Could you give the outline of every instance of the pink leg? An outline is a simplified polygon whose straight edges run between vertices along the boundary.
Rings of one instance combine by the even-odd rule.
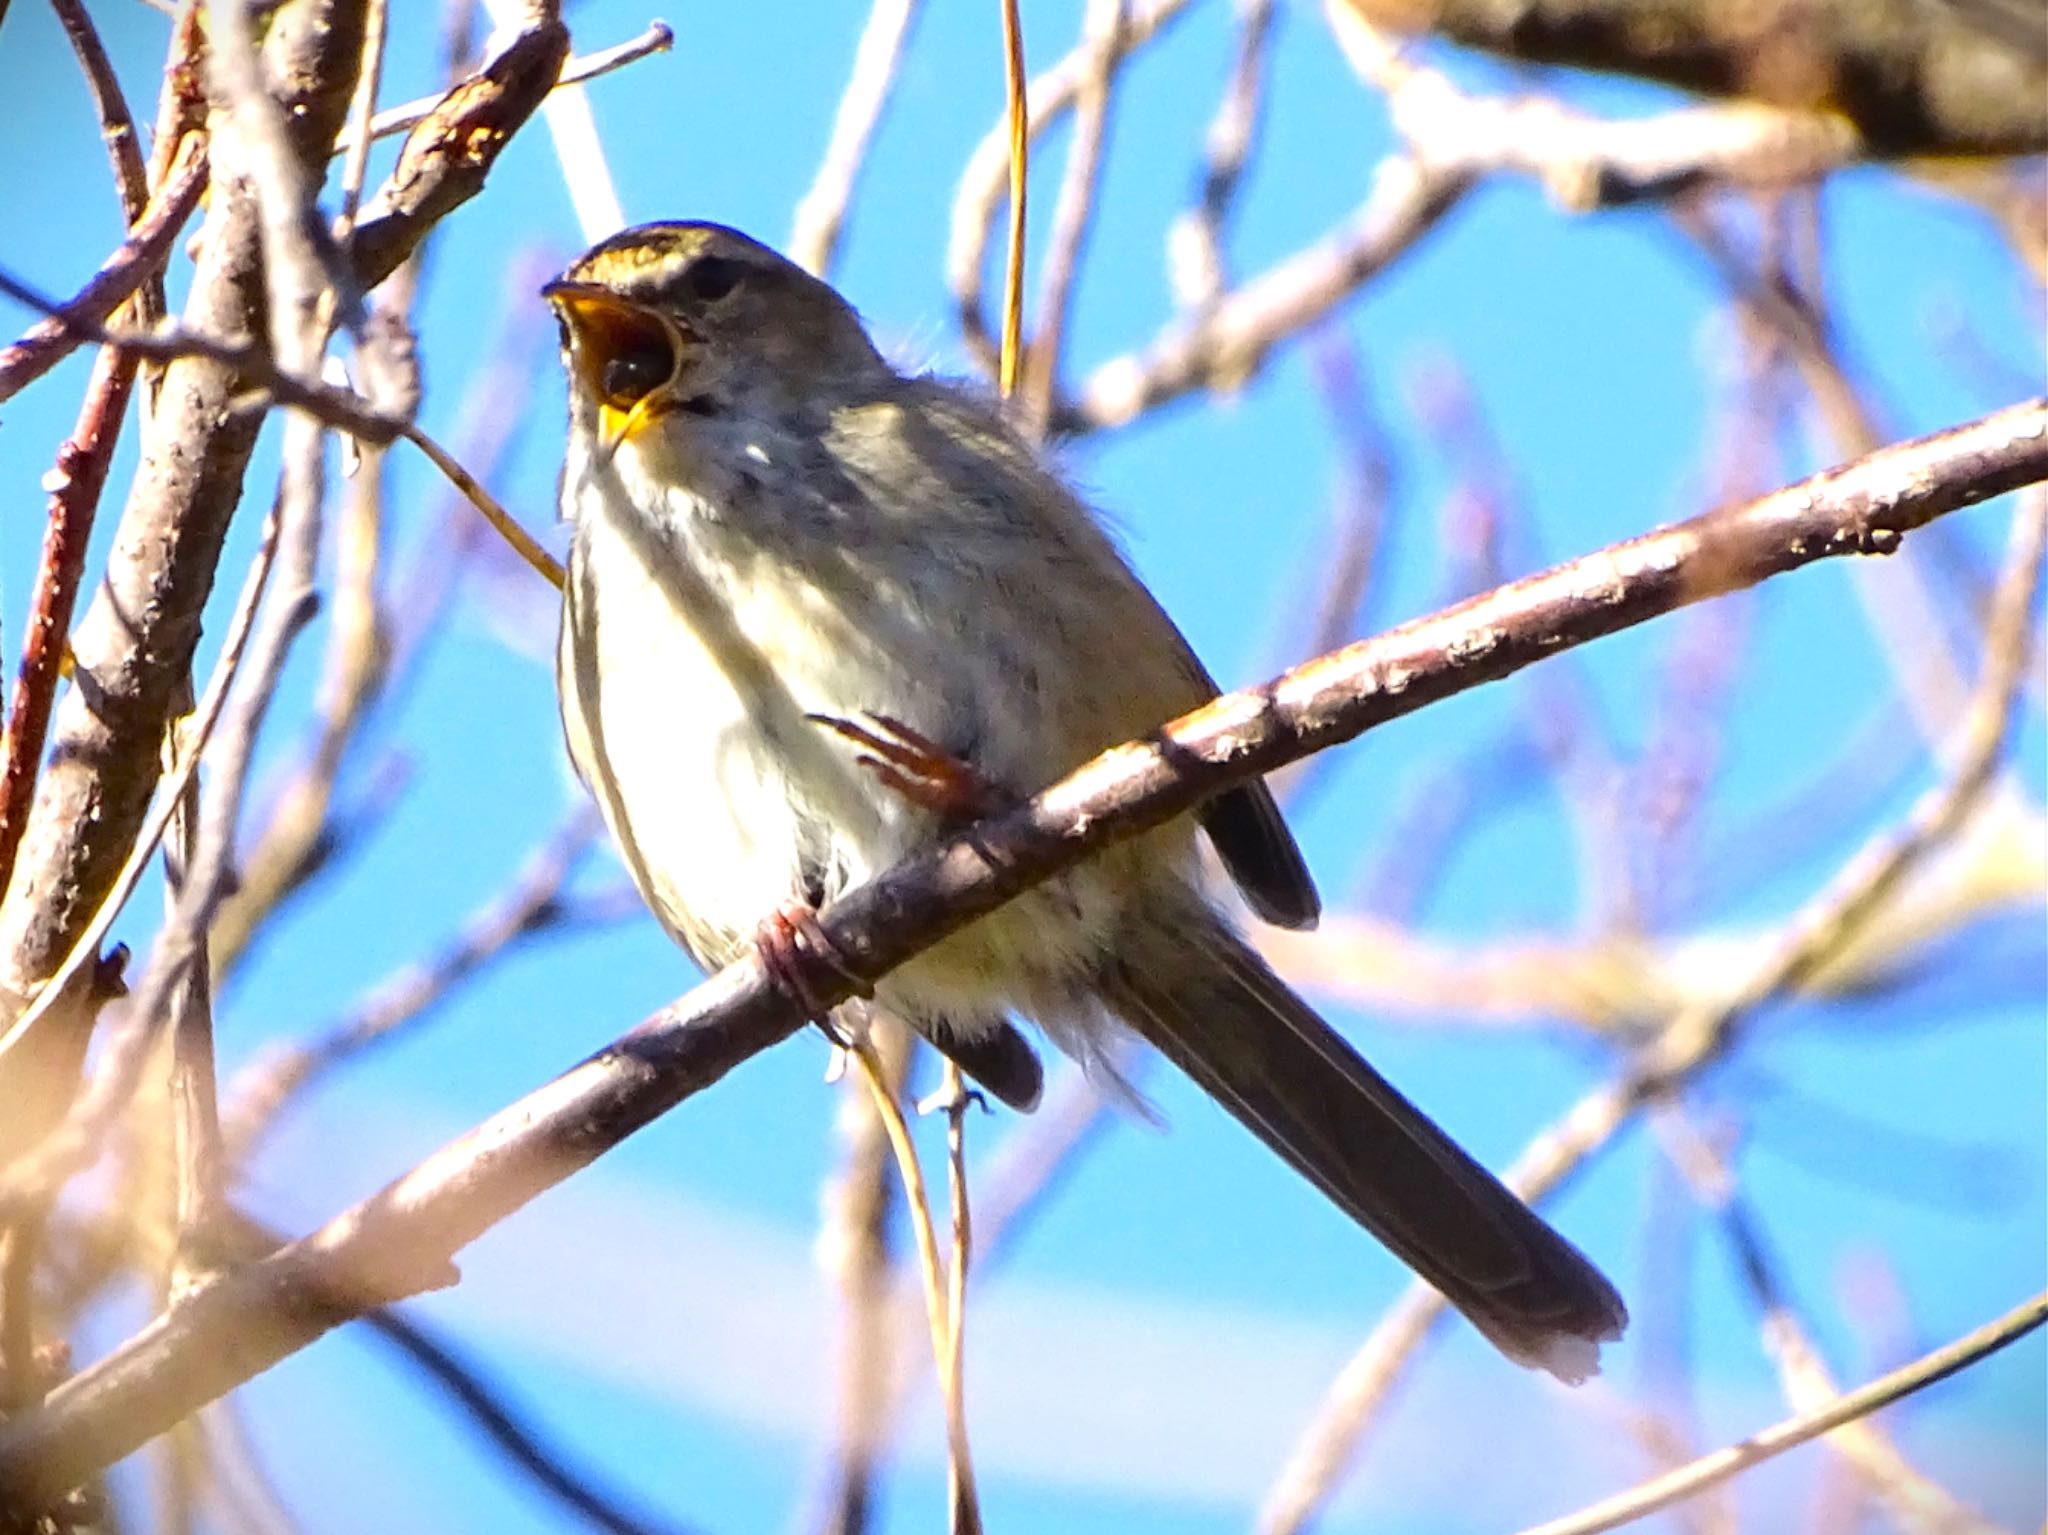
[[[755,947],[769,982],[804,1010],[805,1016],[831,1034],[830,1011],[807,980],[803,951],[807,950],[853,983],[857,996],[872,996],[872,987],[850,967],[818,921],[814,908],[793,898],[779,905],[760,925],[755,934]]]
[[[1005,807],[1012,800],[968,763],[915,729],[887,714],[867,712],[867,724],[837,716],[817,714],[806,716],[866,750],[856,759],[892,790],[951,824],[970,822]]]

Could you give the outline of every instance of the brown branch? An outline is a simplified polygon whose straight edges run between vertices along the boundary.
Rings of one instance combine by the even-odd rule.
[[[569,48],[568,32],[547,6],[548,12],[516,35],[480,71],[454,86],[408,136],[390,177],[361,210],[348,249],[359,284],[367,291],[390,275],[438,221],[479,193],[500,152],[558,82]]]
[[[184,112],[185,93],[179,67],[197,48],[197,34],[182,23],[174,29],[163,90],[154,165],[145,166],[134,117],[99,34],[81,0],[51,0],[89,83],[122,209],[124,226],[141,225],[152,202],[152,190],[159,199],[172,176],[173,159],[185,153],[187,134],[204,129],[198,117]],[[144,269],[130,313],[142,325],[160,321],[166,313],[166,296],[161,262]]]
[[[47,482],[50,492],[41,557],[27,625],[23,654],[7,717],[4,769],[0,769],[0,893],[7,888],[35,785],[94,516],[135,377],[135,361],[106,350],[98,359],[72,436],[59,448],[56,466]]]
[[[90,337],[89,328],[107,320],[122,304],[160,274],[176,239],[208,184],[208,161],[202,139],[190,136],[179,145],[179,157],[166,182],[150,200],[121,245],[62,308],[63,318],[47,317],[31,326],[18,340],[0,351],[0,400],[4,400],[46,373]]]
[[[52,0],[52,5],[83,70],[93,96],[122,208],[124,223],[136,224],[150,198],[150,183],[140,149],[134,119],[101,38],[81,0]]]
[[[95,366],[73,435],[59,450],[20,670],[10,704],[0,778],[0,894],[7,890],[33,794],[93,523],[135,377],[136,359],[106,350]],[[134,292],[150,271],[159,269],[207,179],[203,139],[193,135],[180,144],[164,189],[148,205],[122,249],[67,309],[98,321]],[[10,387],[18,388],[70,350],[75,319],[47,323],[59,340],[53,347],[37,348],[41,325],[0,357],[0,399],[7,397],[10,363],[20,363]],[[124,269],[103,293],[94,290],[118,268]]]
[[[23,830],[28,818],[94,517],[136,375],[135,359],[104,349],[96,363],[73,437],[60,448],[21,666],[10,707],[0,779],[0,892],[10,887]],[[76,1079],[99,998],[90,987],[68,1028],[47,1030],[16,1053],[0,1076],[0,1167],[38,1138]]]
[[[1814,0],[1794,6],[1752,6],[1715,0],[1550,0],[1505,6],[1494,0],[1344,0],[1367,19],[1407,31],[1430,31],[1457,43],[1524,61],[1635,75],[1713,96],[1742,97],[1784,108],[1838,114],[1852,124],[1875,156],[2027,154],[2048,148],[2048,51],[2036,13],[2020,35],[1982,24],[1967,6],[1900,0]]]
[[[1883,452],[1776,493],[1599,551],[1297,668],[1261,688],[1228,695],[1147,738],[1112,750],[1029,802],[907,862],[828,908],[820,919],[846,970],[807,953],[805,984],[824,1007],[1090,852],[1179,816],[1222,788],[1567,648],[1827,556],[1895,547],[1907,529],[2048,475],[2048,400],[2037,400]],[[730,967],[556,1081],[490,1119],[311,1235],[199,1285],[113,1353],[57,1390],[43,1409],[0,1427],[0,1496],[40,1507],[200,1406],[368,1308],[453,1279],[452,1256],[496,1223],[633,1132],[802,1026],[796,1009],[751,957]],[[1849,896],[1795,930],[1784,954],[1759,980],[1768,994],[1791,981],[1954,817],[1918,816],[1905,850],[1874,872],[1859,862]],[[1726,1038],[1679,1019],[1666,1046],[1568,1128],[1579,1140],[1666,1090]],[[1754,1004],[1747,988],[1728,1002],[1730,1013]]]
[[[189,357],[171,363],[97,597],[72,636],[77,682],[57,709],[52,752],[25,832],[10,899],[0,906],[0,985],[10,996],[0,1015],[12,1019],[64,961],[112,886],[134,842],[160,774],[159,748],[190,670],[204,608],[260,419],[234,407],[243,382],[239,370],[218,361]],[[330,141],[346,107],[360,45],[357,14],[339,1],[296,0],[272,16],[264,43],[265,70],[301,141]],[[216,175],[185,321],[188,330],[209,335],[254,336],[267,334],[257,202],[244,178]],[[20,1087],[12,1070],[0,1075],[0,1119],[33,1135],[63,1109],[67,1094],[44,1091],[12,1113]]]
[[[107,583],[74,637],[80,682],[58,711],[52,769],[43,775],[20,856],[38,899],[8,901],[0,910],[0,984],[13,999],[0,1016],[18,1011],[69,952],[126,858],[157,780],[157,755],[177,683],[187,675],[200,620],[261,416],[237,407],[251,377],[243,344],[200,339],[268,335],[256,200],[244,180],[217,178],[180,345],[162,349],[172,362],[149,444],[109,555]],[[472,193],[529,101],[534,70],[552,80],[561,40],[557,23],[545,19],[510,45],[517,65],[457,88],[442,130],[467,134],[462,144],[438,145],[433,135],[414,135],[395,178],[364,218],[353,281],[367,290],[411,250],[442,214]],[[298,0],[271,17],[263,42],[265,73],[308,171],[324,166],[348,105],[361,52],[361,13],[341,0]],[[305,384],[292,402],[353,408],[353,393]],[[44,1124],[48,1092],[38,1109],[0,1118]],[[387,431],[394,426],[372,412],[354,424]],[[11,1108],[15,1087],[0,1079],[0,1109]]]
[[[1,1086],[11,1093],[33,1093],[40,1087],[46,1097],[31,1102],[35,1112],[4,1121],[12,1136],[0,1161],[0,1226],[5,1224],[7,1203],[17,1198],[37,1198],[53,1190],[93,1159],[105,1129],[141,1080],[156,1030],[178,975],[163,959],[170,946],[167,936],[136,1000],[127,1010],[130,1024],[76,1102],[71,1102],[67,1082],[51,1080],[36,1068],[52,1055],[81,1048],[98,1005],[108,994],[93,962],[111,924],[130,895],[181,802],[222,713],[268,581],[277,545],[277,517],[268,518],[227,627],[221,652],[166,781],[164,793],[101,902],[41,992],[0,1035]],[[89,1007],[85,1018],[49,1015],[70,1007],[74,979],[90,967],[96,973],[84,986]],[[56,1130],[42,1133],[54,1118]]]

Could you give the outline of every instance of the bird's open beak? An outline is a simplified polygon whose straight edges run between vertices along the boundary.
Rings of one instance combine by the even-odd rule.
[[[557,279],[540,290],[566,324],[570,339],[571,365],[581,386],[597,401],[599,421],[598,461],[608,464],[620,444],[661,410],[678,370],[686,340],[679,327],[655,311],[625,299],[600,285]]]

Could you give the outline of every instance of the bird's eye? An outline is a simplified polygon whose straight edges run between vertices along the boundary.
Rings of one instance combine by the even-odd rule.
[[[615,346],[604,359],[598,373],[599,390],[606,404],[616,409],[628,409],[650,393],[669,382],[675,371],[676,359],[670,336],[657,326],[637,327],[617,338]]]
[[[680,284],[685,296],[708,303],[722,299],[736,288],[747,273],[746,264],[732,259],[704,255],[691,263],[681,275]]]

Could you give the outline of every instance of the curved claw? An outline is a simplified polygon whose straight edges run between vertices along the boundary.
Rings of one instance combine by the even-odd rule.
[[[819,997],[808,981],[802,951],[806,950],[846,978],[860,997],[872,996],[872,986],[850,966],[817,919],[816,909],[794,898],[782,904],[761,922],[754,939],[757,954],[770,983],[803,1009],[806,1018],[837,1038],[830,1020],[831,1008]]]
[[[1010,800],[966,761],[913,727],[890,715],[869,711],[859,720],[819,713],[805,716],[865,750],[855,760],[894,792],[951,823],[973,821],[1004,807]]]

